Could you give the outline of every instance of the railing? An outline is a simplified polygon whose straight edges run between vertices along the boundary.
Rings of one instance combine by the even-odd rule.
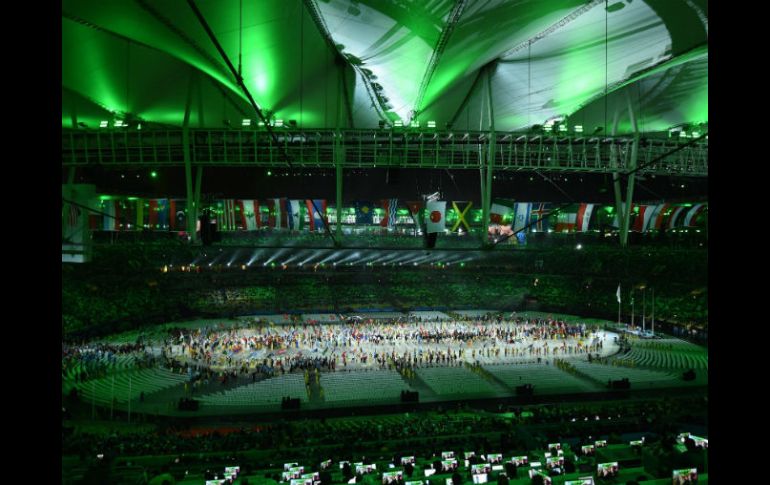
[[[461,169],[480,168],[483,153],[489,148],[490,132],[446,132],[375,130],[274,130],[275,138],[265,131],[190,129],[189,138],[191,163],[195,165],[222,166],[284,167],[290,165],[297,167],[333,168],[335,143],[339,135],[344,168],[374,168],[379,167]],[[562,136],[498,133],[496,137],[494,170],[535,170],[565,172],[591,172],[606,173],[627,171],[630,164],[632,137]],[[175,166],[184,165],[183,130],[64,130],[62,134],[62,166],[96,165]],[[672,153],[687,141],[676,139],[644,139],[640,140],[637,164],[646,166],[639,172],[664,175],[708,176],[708,142],[704,140]]]

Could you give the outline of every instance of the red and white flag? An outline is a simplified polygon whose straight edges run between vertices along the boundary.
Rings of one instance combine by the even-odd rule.
[[[591,217],[595,204],[580,204],[577,215],[577,226],[576,230],[579,232],[588,232],[589,224]]]
[[[427,233],[445,232],[445,219],[446,201],[429,201],[427,204]]]

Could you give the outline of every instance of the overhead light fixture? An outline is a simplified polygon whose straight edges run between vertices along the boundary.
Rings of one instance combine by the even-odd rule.
[[[420,126],[420,122],[417,120],[412,120],[410,123],[410,127],[415,128],[419,128]]]
[[[583,126],[581,125],[575,125],[574,130],[577,133],[582,133],[583,131]]]
[[[400,120],[396,120],[394,123],[394,127],[403,127],[403,122]]]
[[[278,127],[283,127],[283,120],[281,119],[276,119],[275,122],[275,126]]]
[[[251,119],[243,119],[242,122],[242,126],[251,126]]]
[[[431,120],[427,122],[427,127],[430,128],[436,128],[436,122]]]
[[[567,126],[563,124],[559,125],[559,131],[562,132],[566,132],[567,130]]]
[[[100,128],[104,128],[108,127],[108,121],[104,121],[104,120],[100,122]]]

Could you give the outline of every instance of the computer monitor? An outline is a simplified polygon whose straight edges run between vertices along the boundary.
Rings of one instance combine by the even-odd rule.
[[[691,468],[689,469],[684,469],[674,470],[672,473],[672,485],[689,484],[694,484],[698,483],[698,476],[696,468]]]
[[[488,481],[488,476],[485,472],[484,474],[477,474],[473,475],[473,482],[474,484],[478,484],[487,483]]]
[[[599,478],[617,477],[619,472],[618,462],[609,462],[605,463],[597,464],[597,474]]]

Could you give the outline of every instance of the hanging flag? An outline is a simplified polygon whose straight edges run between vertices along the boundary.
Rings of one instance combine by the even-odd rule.
[[[397,211],[397,203],[398,199],[384,199],[380,201],[384,211],[383,217],[380,222],[380,226],[385,227],[391,229],[395,227]]]
[[[248,199],[250,200],[241,200],[242,207],[242,211],[241,213],[244,226],[247,231],[252,231],[256,230],[260,227],[259,212],[259,200]]]
[[[354,205],[356,224],[362,224],[371,225],[373,222],[372,214],[373,216],[373,207],[371,203],[367,201],[355,201]]]
[[[517,232],[525,228],[529,224],[530,220],[532,203],[515,203],[515,215],[513,223],[513,231]]]
[[[620,284],[619,284],[616,295],[618,303],[621,303],[621,288]]]
[[[620,213],[615,213],[611,226],[615,228],[620,229],[621,226]],[[631,219],[634,215],[634,208],[638,206],[636,204],[632,204],[630,211],[629,222],[629,228],[633,227]],[[627,208],[625,202],[620,203],[625,211]]]
[[[550,227],[550,217],[546,217],[551,211],[551,203],[539,203],[533,204],[533,208],[530,215],[532,226],[530,226],[530,232],[547,232]]]
[[[286,206],[288,228],[292,230],[297,230],[301,229],[303,220],[301,212],[301,207],[300,200],[289,200]]]
[[[103,230],[108,231],[112,231],[116,230],[116,211],[114,201],[110,200],[102,201],[101,208],[103,215]]]
[[[171,221],[171,229],[178,231],[186,231],[187,229],[186,225],[187,219],[186,204],[186,200],[182,199],[175,200],[170,200],[169,203],[170,208],[169,212],[172,218]]]
[[[313,200],[305,200],[309,216],[309,223],[310,225],[309,230],[312,232],[318,230],[324,230],[325,228],[326,200],[317,199]]]
[[[569,206],[557,213],[556,217],[555,232],[571,232],[575,230],[577,222],[576,206]]]
[[[467,231],[470,231],[470,226],[465,217],[468,212],[472,206],[472,202],[469,201],[463,210],[461,211],[454,200],[452,203],[453,208],[458,216],[457,220],[451,229],[452,232],[456,231],[462,223],[466,227]]]
[[[135,221],[136,229],[140,230],[144,227],[145,203],[143,199],[139,198],[135,200]]]
[[[220,226],[222,231],[233,231],[237,230],[237,223],[239,216],[239,211],[236,210],[237,206],[235,199],[226,199],[223,201],[222,220]]]
[[[168,229],[170,221],[169,210],[170,208],[168,199],[158,199],[158,224],[161,229]]]
[[[659,230],[666,214],[667,210],[670,206],[669,204],[660,204],[656,206],[656,207],[651,216],[651,219],[647,230],[653,230],[651,229]]]
[[[149,229],[156,229],[158,221],[158,199],[150,199],[146,204],[147,211],[146,222]]]
[[[706,204],[701,203],[699,204],[695,204],[687,213],[684,220],[684,227],[695,227],[695,221],[700,213],[706,208]]]
[[[671,213],[669,217],[667,225],[668,229],[672,229],[676,227],[676,224],[682,213],[684,213],[685,207],[680,206],[675,208]]]
[[[648,232],[654,229],[656,229],[661,226],[658,221],[663,219],[662,214],[664,210],[668,207],[668,204],[657,204],[648,209],[650,216],[644,224],[642,228],[642,232]],[[645,212],[645,219],[647,216],[647,212]]]
[[[445,221],[446,201],[431,201],[427,203],[427,233],[445,232]]]
[[[577,215],[576,222],[576,230],[579,232],[587,232],[589,228],[589,224],[595,204],[580,204]]]
[[[639,209],[637,213],[631,230],[638,232],[643,232],[645,227],[649,224],[654,207],[650,205],[641,205],[637,206]]]
[[[490,209],[490,223],[500,225],[507,221],[508,217],[514,209],[515,204],[511,202],[504,200],[497,200],[492,203]]]
[[[282,220],[283,220],[281,212],[281,199],[277,198],[267,199],[267,206],[269,210],[269,214],[268,223],[269,227],[272,227],[278,229],[282,227],[281,224]]]
[[[411,216],[416,227],[420,228],[421,226],[420,212],[424,205],[424,201],[408,201],[407,204]]]

